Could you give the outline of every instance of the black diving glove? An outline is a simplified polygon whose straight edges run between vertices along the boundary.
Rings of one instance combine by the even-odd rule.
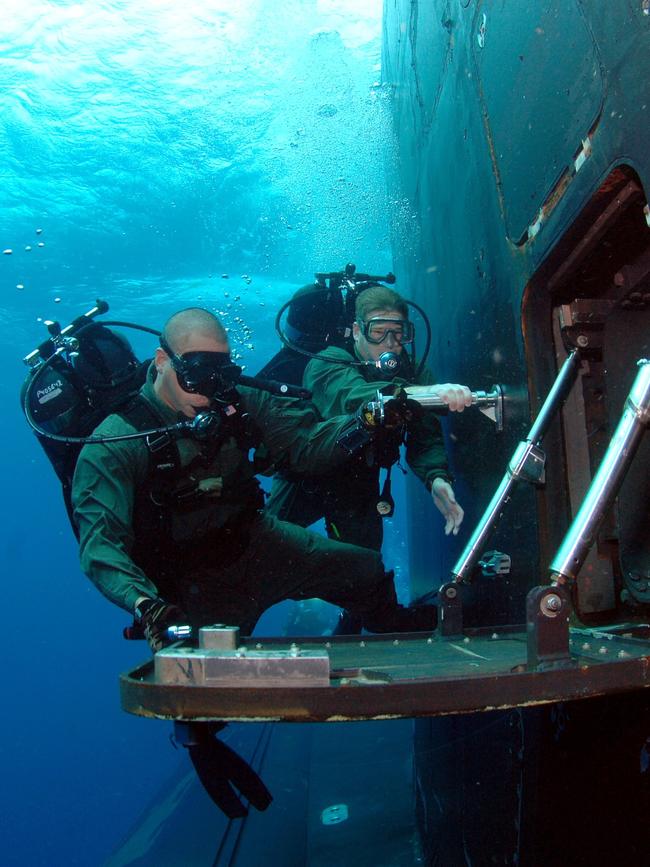
[[[174,641],[168,634],[167,630],[172,626],[176,626],[187,623],[187,618],[181,609],[160,599],[153,599],[147,598],[140,601],[135,610],[136,619],[143,629],[145,637],[153,653],[157,652]]]
[[[390,399],[384,404],[383,409],[384,416],[382,424],[387,429],[395,429],[406,426],[411,422],[420,418],[423,413],[423,409],[417,401],[409,397],[407,391],[403,388],[398,386]]]
[[[416,400],[409,398],[408,393],[403,387],[397,386],[392,395],[385,395],[382,401],[382,395],[378,395],[378,399],[365,402],[359,407],[355,415],[359,426],[370,432],[376,432],[380,429],[393,430],[406,426],[410,422],[422,416],[423,410],[420,404]]]
[[[409,422],[421,417],[423,410],[418,402],[408,397],[408,393],[403,388],[398,386],[392,396],[383,405],[379,399],[367,401],[360,405],[356,412],[343,429],[337,439],[337,445],[343,448],[351,456],[356,454],[371,441],[381,430],[394,431],[403,430]]]

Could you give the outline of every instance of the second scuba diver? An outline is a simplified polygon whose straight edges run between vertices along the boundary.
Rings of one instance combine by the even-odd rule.
[[[350,352],[338,346],[329,346],[308,362],[302,384],[312,392],[312,401],[323,420],[356,411],[378,394],[402,395],[403,411],[363,448],[351,463],[322,475],[299,476],[290,474],[276,476],[267,508],[276,518],[307,526],[324,517],[328,535],[332,538],[380,551],[383,539],[382,518],[392,515],[393,505],[390,490],[390,467],[399,460],[401,443],[406,442],[406,462],[426,486],[445,521],[445,533],[457,534],[464,514],[455,497],[445,451],[440,423],[433,413],[423,412],[417,403],[407,398],[406,386],[433,386],[434,380],[428,369],[416,370],[414,361],[404,349],[414,341],[414,327],[408,316],[407,302],[395,291],[384,285],[372,285],[357,294]],[[451,411],[462,411],[472,400],[469,387],[453,384],[441,384],[434,388]],[[360,625],[344,615],[336,632],[357,632]],[[393,370],[381,369],[376,363],[387,353],[393,357]],[[387,482],[380,493],[380,468],[387,469]]]

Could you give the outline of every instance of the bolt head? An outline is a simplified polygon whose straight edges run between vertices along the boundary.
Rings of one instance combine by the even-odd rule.
[[[553,613],[557,613],[561,609],[562,605],[562,601],[560,597],[556,594],[550,594],[544,598],[543,605],[546,610]]]

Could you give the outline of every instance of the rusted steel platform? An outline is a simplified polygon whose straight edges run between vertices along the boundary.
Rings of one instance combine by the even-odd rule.
[[[571,662],[545,670],[528,670],[526,634],[522,627],[467,631],[457,641],[423,633],[382,636],[275,639],[249,639],[226,659],[226,668],[213,669],[210,661],[199,678],[195,656],[201,651],[176,646],[169,655],[175,658],[186,682],[162,682],[163,667],[152,660],[120,677],[122,709],[141,716],[179,720],[310,721],[337,721],[458,714],[584,698],[650,687],[650,628],[645,626],[571,630]],[[304,677],[295,678],[286,661],[301,658],[329,658],[329,683],[321,668],[312,680],[307,666]],[[273,678],[261,668],[258,681],[250,666],[267,655],[281,660]],[[246,659],[250,669],[243,676],[233,675],[238,659]]]

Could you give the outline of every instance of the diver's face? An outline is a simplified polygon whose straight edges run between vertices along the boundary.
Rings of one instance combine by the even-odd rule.
[[[358,354],[363,361],[377,361],[384,352],[392,352],[399,356],[404,349],[399,336],[406,318],[400,313],[394,310],[378,309],[370,312],[362,324],[354,321],[353,328],[353,336]],[[375,339],[381,338],[381,342],[371,342],[366,338],[364,331],[372,320],[379,320],[372,327],[372,333]]]
[[[189,418],[193,418],[210,405],[210,397],[197,392],[189,392],[181,386],[177,373],[174,369],[169,355],[160,347],[156,350],[155,359],[157,375],[154,385],[155,392],[162,401],[173,409]],[[177,356],[182,356],[186,353],[197,352],[220,353],[230,353],[229,343],[218,341],[210,336],[199,334],[189,334],[178,340],[174,346],[170,346],[171,351]]]

